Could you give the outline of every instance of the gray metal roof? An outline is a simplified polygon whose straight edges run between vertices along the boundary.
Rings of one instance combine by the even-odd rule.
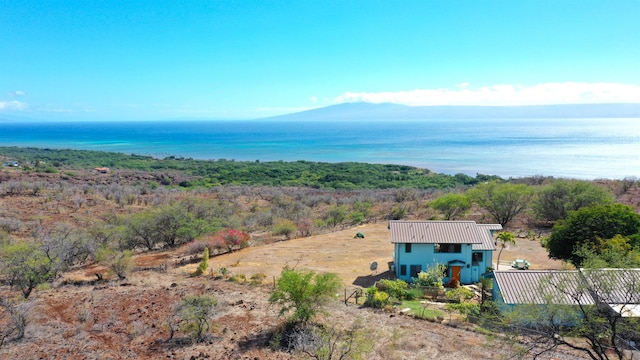
[[[496,250],[495,241],[492,235],[490,230],[501,230],[502,226],[499,224],[477,224],[480,231],[479,232],[482,237],[482,244],[472,244],[472,250]]]
[[[507,271],[494,271],[495,280],[506,304],[560,304],[564,305],[591,304],[595,304],[594,300],[591,296],[589,290],[578,271],[530,270],[511,270]]]
[[[484,228],[488,230],[501,230],[503,229],[502,225],[498,224],[477,224],[479,227]]]
[[[391,243],[441,243],[464,244],[477,244],[482,245],[484,237],[481,230],[474,221],[390,221],[389,226],[391,233]]]
[[[609,304],[640,304],[640,269],[620,269],[580,269],[589,286],[600,301]]]

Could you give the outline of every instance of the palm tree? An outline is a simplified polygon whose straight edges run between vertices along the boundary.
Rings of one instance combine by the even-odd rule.
[[[507,244],[511,244],[515,245],[515,236],[513,233],[509,232],[501,232],[497,234],[497,240],[499,241],[500,245],[500,250],[498,254],[496,265],[496,270],[499,270],[499,262],[501,254],[504,249],[507,245]]]

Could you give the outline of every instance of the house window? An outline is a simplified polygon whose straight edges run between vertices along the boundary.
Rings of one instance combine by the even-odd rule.
[[[456,244],[438,243],[440,244],[435,244],[434,249],[435,253],[461,253],[461,244]]]
[[[400,276],[406,276],[407,274],[407,266],[405,265],[400,265]]]
[[[478,263],[483,261],[483,253],[481,252],[473,252],[472,255],[472,261],[473,265],[478,265]]]
[[[411,253],[412,248],[411,243],[405,243],[405,253]]]
[[[422,271],[422,266],[420,265],[410,265],[410,275],[413,279],[413,277],[418,277],[418,273]]]

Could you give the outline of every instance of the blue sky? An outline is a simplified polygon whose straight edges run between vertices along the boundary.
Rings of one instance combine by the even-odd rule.
[[[413,105],[516,105],[562,103],[640,102],[640,0],[608,0],[464,1],[426,0],[412,1],[206,1],[86,1],[0,0],[0,114],[35,118],[88,120],[99,119],[125,120],[181,118],[226,119],[263,117],[352,101],[391,102]]]

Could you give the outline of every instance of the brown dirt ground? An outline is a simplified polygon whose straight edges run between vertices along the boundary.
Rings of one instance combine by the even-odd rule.
[[[139,255],[136,259],[136,269],[125,282],[112,281],[98,284],[71,285],[55,284],[55,288],[33,291],[29,325],[24,339],[7,343],[0,348],[0,359],[293,359],[294,355],[269,349],[269,341],[273,332],[283,320],[277,316],[277,308],[267,303],[271,287],[269,278],[261,287],[235,283],[209,275],[198,277],[189,276],[196,264],[174,266],[184,255],[183,248],[169,252],[158,252]],[[211,265],[216,269],[227,267],[234,274],[277,276],[285,264],[319,272],[329,271],[336,272],[348,288],[359,284],[366,285],[378,276],[368,269],[372,261],[377,261],[383,271],[393,252],[386,223],[366,225],[333,233],[258,246],[211,258]],[[337,301],[328,308],[331,315],[323,321],[339,328],[347,328],[356,322],[362,323],[370,349],[366,359],[499,359],[515,355],[517,350],[476,332],[469,325],[454,321],[453,326],[415,319],[398,314],[364,309]],[[174,307],[185,295],[213,294],[219,302],[212,320],[212,335],[207,342],[199,344],[167,342],[169,335],[167,321]],[[532,252],[538,253],[542,264],[544,249],[529,240],[519,239],[517,246],[504,250],[503,258],[525,254],[533,260]],[[88,267],[66,274],[68,280],[91,280],[100,268]],[[553,353],[541,358],[576,359],[581,358],[567,353]],[[169,263],[168,272],[159,272],[152,268]],[[365,239],[353,239],[355,232],[365,233]]]
[[[386,223],[364,225],[349,229],[326,234],[278,242],[267,245],[246,248],[236,252],[219,256],[212,259],[212,265],[216,268],[224,267],[234,274],[244,274],[248,277],[254,274],[262,273],[271,279],[279,274],[284,266],[288,266],[320,272],[333,272],[339,275],[345,285],[352,286],[356,282],[361,285],[368,280],[373,283],[375,276],[388,270],[388,262],[392,261],[393,247],[391,243]],[[353,237],[357,232],[361,232],[365,235],[365,239],[357,239]],[[373,262],[378,262],[377,271],[371,271],[370,267]]]
[[[378,277],[388,275],[388,262],[392,261],[393,247],[390,241],[390,235],[386,222],[364,225],[332,233],[285,241],[263,246],[250,247],[234,253],[222,255],[212,259],[212,265],[218,269],[223,267],[236,274],[244,274],[248,277],[254,274],[263,273],[269,278],[277,276],[285,265],[320,272],[336,272],[347,286],[370,286]],[[503,264],[518,259],[527,259],[531,264],[531,269],[562,269],[564,265],[561,261],[550,259],[538,240],[532,240],[517,237],[515,245],[509,245],[503,250],[500,260]],[[378,271],[370,271],[370,264],[377,261]],[[365,235],[365,239],[355,239],[354,235],[359,231]],[[494,263],[497,259],[497,250],[493,256]],[[503,265],[500,269],[504,270],[508,267]]]

